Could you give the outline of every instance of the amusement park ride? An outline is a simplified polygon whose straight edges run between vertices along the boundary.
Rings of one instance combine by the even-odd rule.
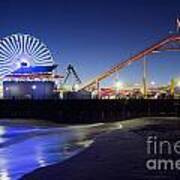
[[[21,99],[28,98],[41,99],[54,98],[56,93],[54,91],[56,88],[55,79],[60,77],[53,73],[57,66],[54,62],[54,59],[50,51],[45,44],[44,44],[38,39],[34,37],[27,34],[13,34],[13,35],[0,39],[0,75],[3,86],[3,98],[16,98]]]
[[[83,83],[82,82],[73,66],[69,65],[67,68],[67,72],[65,76],[62,76],[54,72],[57,66],[54,62],[54,59],[50,51],[45,44],[44,44],[39,40],[29,35],[25,34],[15,34],[4,38],[0,40],[0,76],[3,82],[3,87],[4,95],[8,97],[20,96],[27,97],[34,97],[35,94],[39,97],[48,97],[50,93],[52,98],[54,92],[60,94],[69,91],[79,93],[89,92],[93,94],[95,91],[96,97],[101,97],[107,94],[117,94],[117,91],[126,94],[129,92],[137,94],[140,98],[140,95],[137,87],[130,90],[126,90],[121,88],[122,85],[118,81],[116,84],[116,89],[108,88],[100,88],[100,82],[130,65],[134,62],[144,59],[143,91],[143,96],[147,97],[149,88],[147,87],[146,72],[146,64],[145,57],[160,51],[180,51],[180,33],[169,35],[169,36],[154,44],[148,48],[123,61],[115,65],[111,68],[105,71],[94,78],[87,82]],[[157,91],[163,90],[168,91],[171,96],[174,96],[175,90],[178,86],[180,89],[180,83],[176,80],[172,80],[170,86],[155,88],[152,90]],[[75,78],[75,82],[70,91],[64,88],[68,80],[72,74]],[[41,94],[35,93],[36,90],[40,88],[39,93]],[[50,88],[47,94],[46,92],[48,88]],[[58,81],[59,87],[57,84]],[[20,91],[23,89],[23,92]]]
[[[75,81],[72,86],[72,90],[74,91],[78,90],[79,86],[82,82],[73,65],[69,64],[67,68],[67,72],[65,77],[64,78],[62,85],[63,88],[66,84],[71,75],[73,75],[75,79]]]
[[[163,51],[179,51],[180,49],[180,35],[179,33],[177,34],[169,35],[169,36],[164,39],[163,39],[157,43],[154,44],[148,48],[140,52],[135,55],[124,61],[119,62],[121,63],[115,65],[111,68],[106,71],[105,71],[93,79],[83,84],[82,85],[79,89],[82,90],[86,90],[91,91],[94,89],[96,89],[98,93],[100,91],[99,86],[100,88],[100,82],[105,79],[109,77],[113,74],[132,64],[132,63],[140,60],[144,58],[145,56],[150,55],[156,52]],[[170,89],[171,94],[173,95],[174,91],[174,89],[173,91],[174,85],[171,84]],[[147,93],[147,87],[144,87],[144,91],[143,93],[146,97]],[[145,78],[143,85],[146,86]],[[145,77],[145,76],[143,77],[144,79]]]

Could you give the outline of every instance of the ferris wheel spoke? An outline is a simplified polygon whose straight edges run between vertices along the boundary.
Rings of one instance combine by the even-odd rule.
[[[1,77],[8,74],[8,73],[12,72],[18,68],[20,68],[19,67],[18,63],[27,58],[27,60],[30,64],[31,65],[36,66],[40,65],[42,66],[53,65],[54,63],[53,56],[52,56],[50,51],[45,44],[43,44],[40,40],[33,37],[27,34],[14,34],[6,37],[1,40],[0,41],[0,77]]]
[[[31,50],[32,55],[36,49],[40,46],[40,41],[38,40],[36,40],[34,45],[32,49]]]
[[[10,41],[12,46],[14,50],[14,52],[17,52],[18,51],[18,47],[16,43],[15,44],[15,40],[14,37],[10,37],[6,39],[10,39],[8,40]]]
[[[20,53],[23,54],[24,52],[24,48],[23,44],[24,46],[23,40],[23,36],[19,36],[20,42],[19,40],[20,44]]]
[[[29,47],[30,49],[31,40],[30,36],[27,35],[26,47],[26,51],[28,55],[29,53]]]
[[[23,38],[23,52],[26,53],[27,52],[26,48],[27,42],[27,35],[24,35]]]
[[[49,53],[45,53],[38,56],[34,56],[40,60],[38,61],[43,61],[47,59],[47,58],[51,60],[52,62],[51,55],[50,57]]]
[[[10,61],[8,60],[12,58],[8,56],[3,54],[3,52],[2,54],[0,49],[0,57],[3,61],[4,59],[4,62]]]
[[[4,43],[0,43],[0,47],[1,53],[7,56],[10,56],[10,52],[8,52],[7,48],[2,44]]]
[[[37,56],[38,57],[43,56],[48,54],[49,55],[50,55],[49,52],[48,53],[46,49],[42,49],[42,50],[35,54],[33,54],[33,56]]]
[[[14,58],[13,57],[11,58],[5,58],[7,59],[0,57],[0,64],[4,64],[8,66],[13,63]],[[17,62],[16,61],[16,63],[17,63]]]
[[[29,49],[29,53],[32,54],[32,50],[36,42],[36,39],[32,38],[31,41],[31,43]]]
[[[47,66],[47,62],[48,64],[51,63],[51,58],[50,60],[48,56],[48,58],[43,58],[43,60],[40,58],[36,57],[35,59],[34,57],[34,62],[35,60],[36,64],[40,64],[38,63],[42,64],[46,64]]]
[[[14,35],[13,36],[18,50],[19,53],[20,51],[20,46],[19,39],[17,34],[16,34]]]
[[[5,52],[0,49],[0,56],[6,59],[7,58],[11,57],[10,56],[4,53]]]
[[[10,53],[11,55],[14,51],[14,50],[11,44],[11,43],[8,38],[5,38],[4,41],[4,45]]]
[[[40,54],[42,50],[47,51],[47,49],[43,46],[45,45],[41,44],[36,48],[37,49],[33,51],[32,54],[34,55],[38,55],[39,52]]]

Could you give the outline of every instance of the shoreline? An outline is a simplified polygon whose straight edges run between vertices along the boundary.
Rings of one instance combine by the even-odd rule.
[[[77,155],[61,163],[56,164],[41,168],[35,170],[23,176],[21,179],[26,180],[34,180],[32,179],[41,180],[39,179],[47,180],[51,178],[54,180],[77,180],[81,179],[86,180],[95,180],[100,179],[107,180],[111,179],[116,180],[123,179],[142,180],[147,179],[151,180],[156,179],[161,179],[158,173],[154,175],[152,172],[147,171],[145,164],[147,158],[145,140],[148,134],[157,133],[159,137],[167,137],[169,136],[168,132],[167,134],[161,133],[158,128],[169,128],[171,123],[174,129],[174,124],[179,123],[179,118],[166,118],[162,121],[163,118],[157,118],[159,117],[153,119],[153,122],[147,118],[144,118],[142,126],[138,121],[133,123],[131,120],[122,122],[122,129],[112,131],[101,135],[97,137],[92,145]],[[162,177],[165,179],[169,178],[169,175]],[[152,128],[148,129],[152,126]]]
[[[113,141],[116,140],[117,136],[119,136],[119,132],[123,137],[123,133],[119,131],[121,130],[117,130],[110,133],[111,134],[107,133],[103,134],[96,138],[96,139],[92,145],[75,156],[61,163],[60,163],[53,165],[48,166],[43,168],[39,168],[23,176],[21,179],[28,179],[26,180],[34,179],[41,180],[39,179],[47,180],[51,178],[53,178],[53,180],[77,180],[82,179],[84,180],[89,179],[93,180],[98,179],[113,179],[126,178],[123,176],[117,175],[117,173],[111,173],[115,171],[117,172],[119,171],[119,167],[121,167],[125,162],[121,162],[116,160],[115,156],[119,156],[118,160],[119,159],[123,160],[123,154],[122,154],[120,158],[118,148],[121,145],[118,143],[114,144]],[[133,149],[129,146],[125,149]],[[127,139],[126,135],[122,138]],[[127,174],[129,170],[129,168],[127,168]],[[104,150],[106,150],[106,153],[104,153]],[[125,170],[123,167],[123,171]],[[113,168],[116,167],[115,169]]]

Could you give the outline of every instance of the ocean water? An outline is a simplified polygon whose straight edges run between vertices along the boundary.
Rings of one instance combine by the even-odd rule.
[[[112,123],[104,124],[102,123],[86,125],[61,125],[48,122],[44,121],[36,120],[1,119],[0,122],[0,180],[14,180],[18,179],[25,174],[30,172],[37,168],[42,167],[56,163],[61,162],[79,153],[86,148],[90,146],[93,142],[95,137],[100,134],[104,132],[108,132],[117,129],[121,128],[121,123]]]

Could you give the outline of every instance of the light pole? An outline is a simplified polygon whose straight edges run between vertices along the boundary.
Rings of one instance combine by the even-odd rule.
[[[36,85],[32,85],[31,90],[32,88],[32,99],[34,99],[34,92],[36,89],[37,88]]]
[[[146,57],[144,54],[143,63],[143,90],[144,98],[147,98],[148,90],[147,75],[147,62]],[[151,52],[153,53],[151,54],[156,54],[160,52],[161,51],[155,50]]]
[[[144,56],[143,61],[143,92],[144,98],[147,98],[147,65],[146,56]]]
[[[97,97],[99,100],[101,98],[100,91],[100,83],[97,79],[96,84]]]
[[[119,98],[120,92],[120,91],[123,87],[123,83],[121,82],[122,81],[116,80],[115,84],[116,98]]]

